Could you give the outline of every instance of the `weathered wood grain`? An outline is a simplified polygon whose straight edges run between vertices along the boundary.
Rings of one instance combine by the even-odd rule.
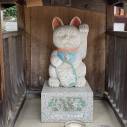
[[[127,93],[126,95],[127,87],[127,77],[126,79],[127,71],[127,42],[127,33],[125,32],[108,32],[107,47],[107,70],[106,68],[107,76],[108,93],[109,95],[111,101],[112,99],[112,103],[114,106],[115,110],[117,110],[117,113],[120,114],[120,118],[124,120],[127,120]]]
[[[26,66],[25,71],[25,75],[27,76],[25,76],[27,88],[29,89],[31,82],[31,34],[30,30],[31,32],[31,27],[30,23],[31,17],[30,12],[31,14],[31,8],[27,8],[27,11],[25,11],[25,16],[24,14],[25,18],[25,23],[24,21],[25,25],[25,31],[24,29],[25,34],[24,32],[25,38],[25,43],[26,41],[25,46],[25,54],[26,52],[25,56]]]
[[[107,5],[106,8],[106,29],[109,30],[113,30],[114,16],[114,6],[112,5]]]
[[[42,0],[35,0],[37,1],[33,0],[26,0],[26,3],[27,7],[39,6],[43,6],[43,4]]]
[[[104,7],[105,9],[106,1],[102,0],[77,0],[79,1],[75,0],[60,0],[62,1],[58,0],[43,0],[43,2],[44,6],[48,6],[46,5],[51,6],[59,6],[68,7],[75,8],[83,10],[88,10],[104,13],[105,12]]]
[[[24,39],[22,29],[24,28],[23,26],[24,24],[20,21],[22,21],[21,19],[22,15],[20,15],[20,19],[18,16],[18,20],[19,24],[18,23],[19,31],[21,32],[15,31],[17,32],[13,32],[7,33],[9,32],[4,33],[0,33],[0,57],[1,75],[1,82],[0,86],[2,83],[2,96],[0,102],[1,102],[0,105],[1,109],[0,118],[3,118],[1,119],[0,120],[0,127],[8,127],[13,126],[19,110],[21,105],[22,104],[26,94],[26,90],[24,74],[25,67],[24,48]],[[17,14],[21,14],[22,12],[19,7],[20,13],[19,13],[19,10]]]
[[[24,42],[24,33],[22,32],[23,24],[21,19],[22,15],[20,15],[21,17],[19,18],[18,16],[18,23],[19,21],[18,28],[19,26],[19,31],[13,32],[7,33],[9,32],[3,33],[2,34],[2,40],[0,44],[0,54],[2,51],[2,54],[0,58],[1,61],[2,59],[2,67],[1,71],[3,76],[2,77],[2,87],[3,85],[2,94],[3,92],[2,97],[1,104],[2,110],[0,115],[2,119],[1,121],[2,123],[1,127],[9,127],[14,126],[15,120],[21,106],[24,101],[26,93],[25,78],[24,79],[25,73],[25,63]],[[19,14],[23,12],[21,10]]]
[[[4,89],[1,91],[3,91],[2,106],[2,119],[3,127],[8,127],[14,124],[14,120],[20,107],[23,100],[24,99],[26,90],[24,82],[24,71],[23,61],[22,38],[22,34],[13,34],[15,35],[9,34],[11,36],[7,36],[8,33],[4,33],[3,36],[3,68],[1,69],[4,69]]]

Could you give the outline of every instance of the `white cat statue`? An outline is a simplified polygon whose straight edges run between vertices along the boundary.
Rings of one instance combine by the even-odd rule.
[[[52,20],[53,34],[53,42],[57,49],[56,50],[52,52],[51,59],[51,63],[49,67],[49,75],[50,77],[48,83],[50,87],[84,87],[86,83],[85,74],[86,76],[86,67],[84,63],[81,61],[86,57],[87,47],[87,37],[89,30],[89,28],[87,24],[81,24],[81,22],[80,18],[76,16],[71,20],[70,25],[64,25],[63,21],[58,17],[54,17],[53,22]]]

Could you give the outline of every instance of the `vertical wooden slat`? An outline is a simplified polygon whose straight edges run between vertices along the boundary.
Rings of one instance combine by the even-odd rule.
[[[27,69],[31,67],[26,65],[29,65],[27,64],[30,60],[28,58],[29,50],[27,49],[26,51],[26,46],[30,44],[29,43],[28,40],[26,44],[26,40],[31,36],[29,36],[29,32],[27,28],[29,28],[29,24],[28,26],[25,25],[25,21],[24,10],[25,12],[24,6],[18,5],[17,6],[17,18],[18,30],[22,32],[23,35],[22,36],[19,40],[22,40],[22,46],[21,44],[23,55],[22,53],[23,57],[23,61],[24,61],[23,65],[24,69],[22,73],[23,73],[25,77],[24,76],[25,80],[24,78],[24,83],[25,83],[27,87],[28,85],[26,84],[30,84],[29,83],[27,79],[30,79],[27,77],[31,77],[27,74],[30,74],[28,72],[31,70]],[[24,28],[26,28],[26,31],[24,31]]]
[[[25,8],[25,34],[24,32],[25,36],[25,43],[26,41],[25,45],[26,49],[25,50],[26,54],[25,55],[26,59],[25,57],[26,61],[26,69],[25,70],[26,74],[25,78],[27,87],[29,89],[31,82],[31,8]]]

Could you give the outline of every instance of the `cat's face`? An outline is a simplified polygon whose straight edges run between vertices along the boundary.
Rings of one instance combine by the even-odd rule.
[[[52,22],[52,26],[54,31],[53,34],[53,41],[54,45],[58,48],[65,49],[71,50],[70,49],[74,50],[72,49],[76,49],[80,47],[81,40],[81,36],[79,28],[80,24],[81,26],[81,21],[79,17],[75,16],[77,17],[74,17],[71,21],[69,25],[64,25],[63,21],[58,17],[55,17]]]
[[[54,30],[53,35],[53,41],[54,45],[58,48],[62,48],[65,49],[63,48],[67,49],[78,48],[80,45],[81,40],[80,33],[79,29],[73,26],[65,25],[66,26],[62,26]]]

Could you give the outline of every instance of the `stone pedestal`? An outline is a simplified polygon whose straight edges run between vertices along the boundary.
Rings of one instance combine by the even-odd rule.
[[[66,122],[70,120],[79,120],[85,122],[92,122],[93,118],[93,93],[88,83],[87,83],[85,87],[81,88],[61,88],[63,87],[57,88],[52,88],[47,85],[47,81],[46,81],[43,88],[41,95],[41,121],[44,122]]]

